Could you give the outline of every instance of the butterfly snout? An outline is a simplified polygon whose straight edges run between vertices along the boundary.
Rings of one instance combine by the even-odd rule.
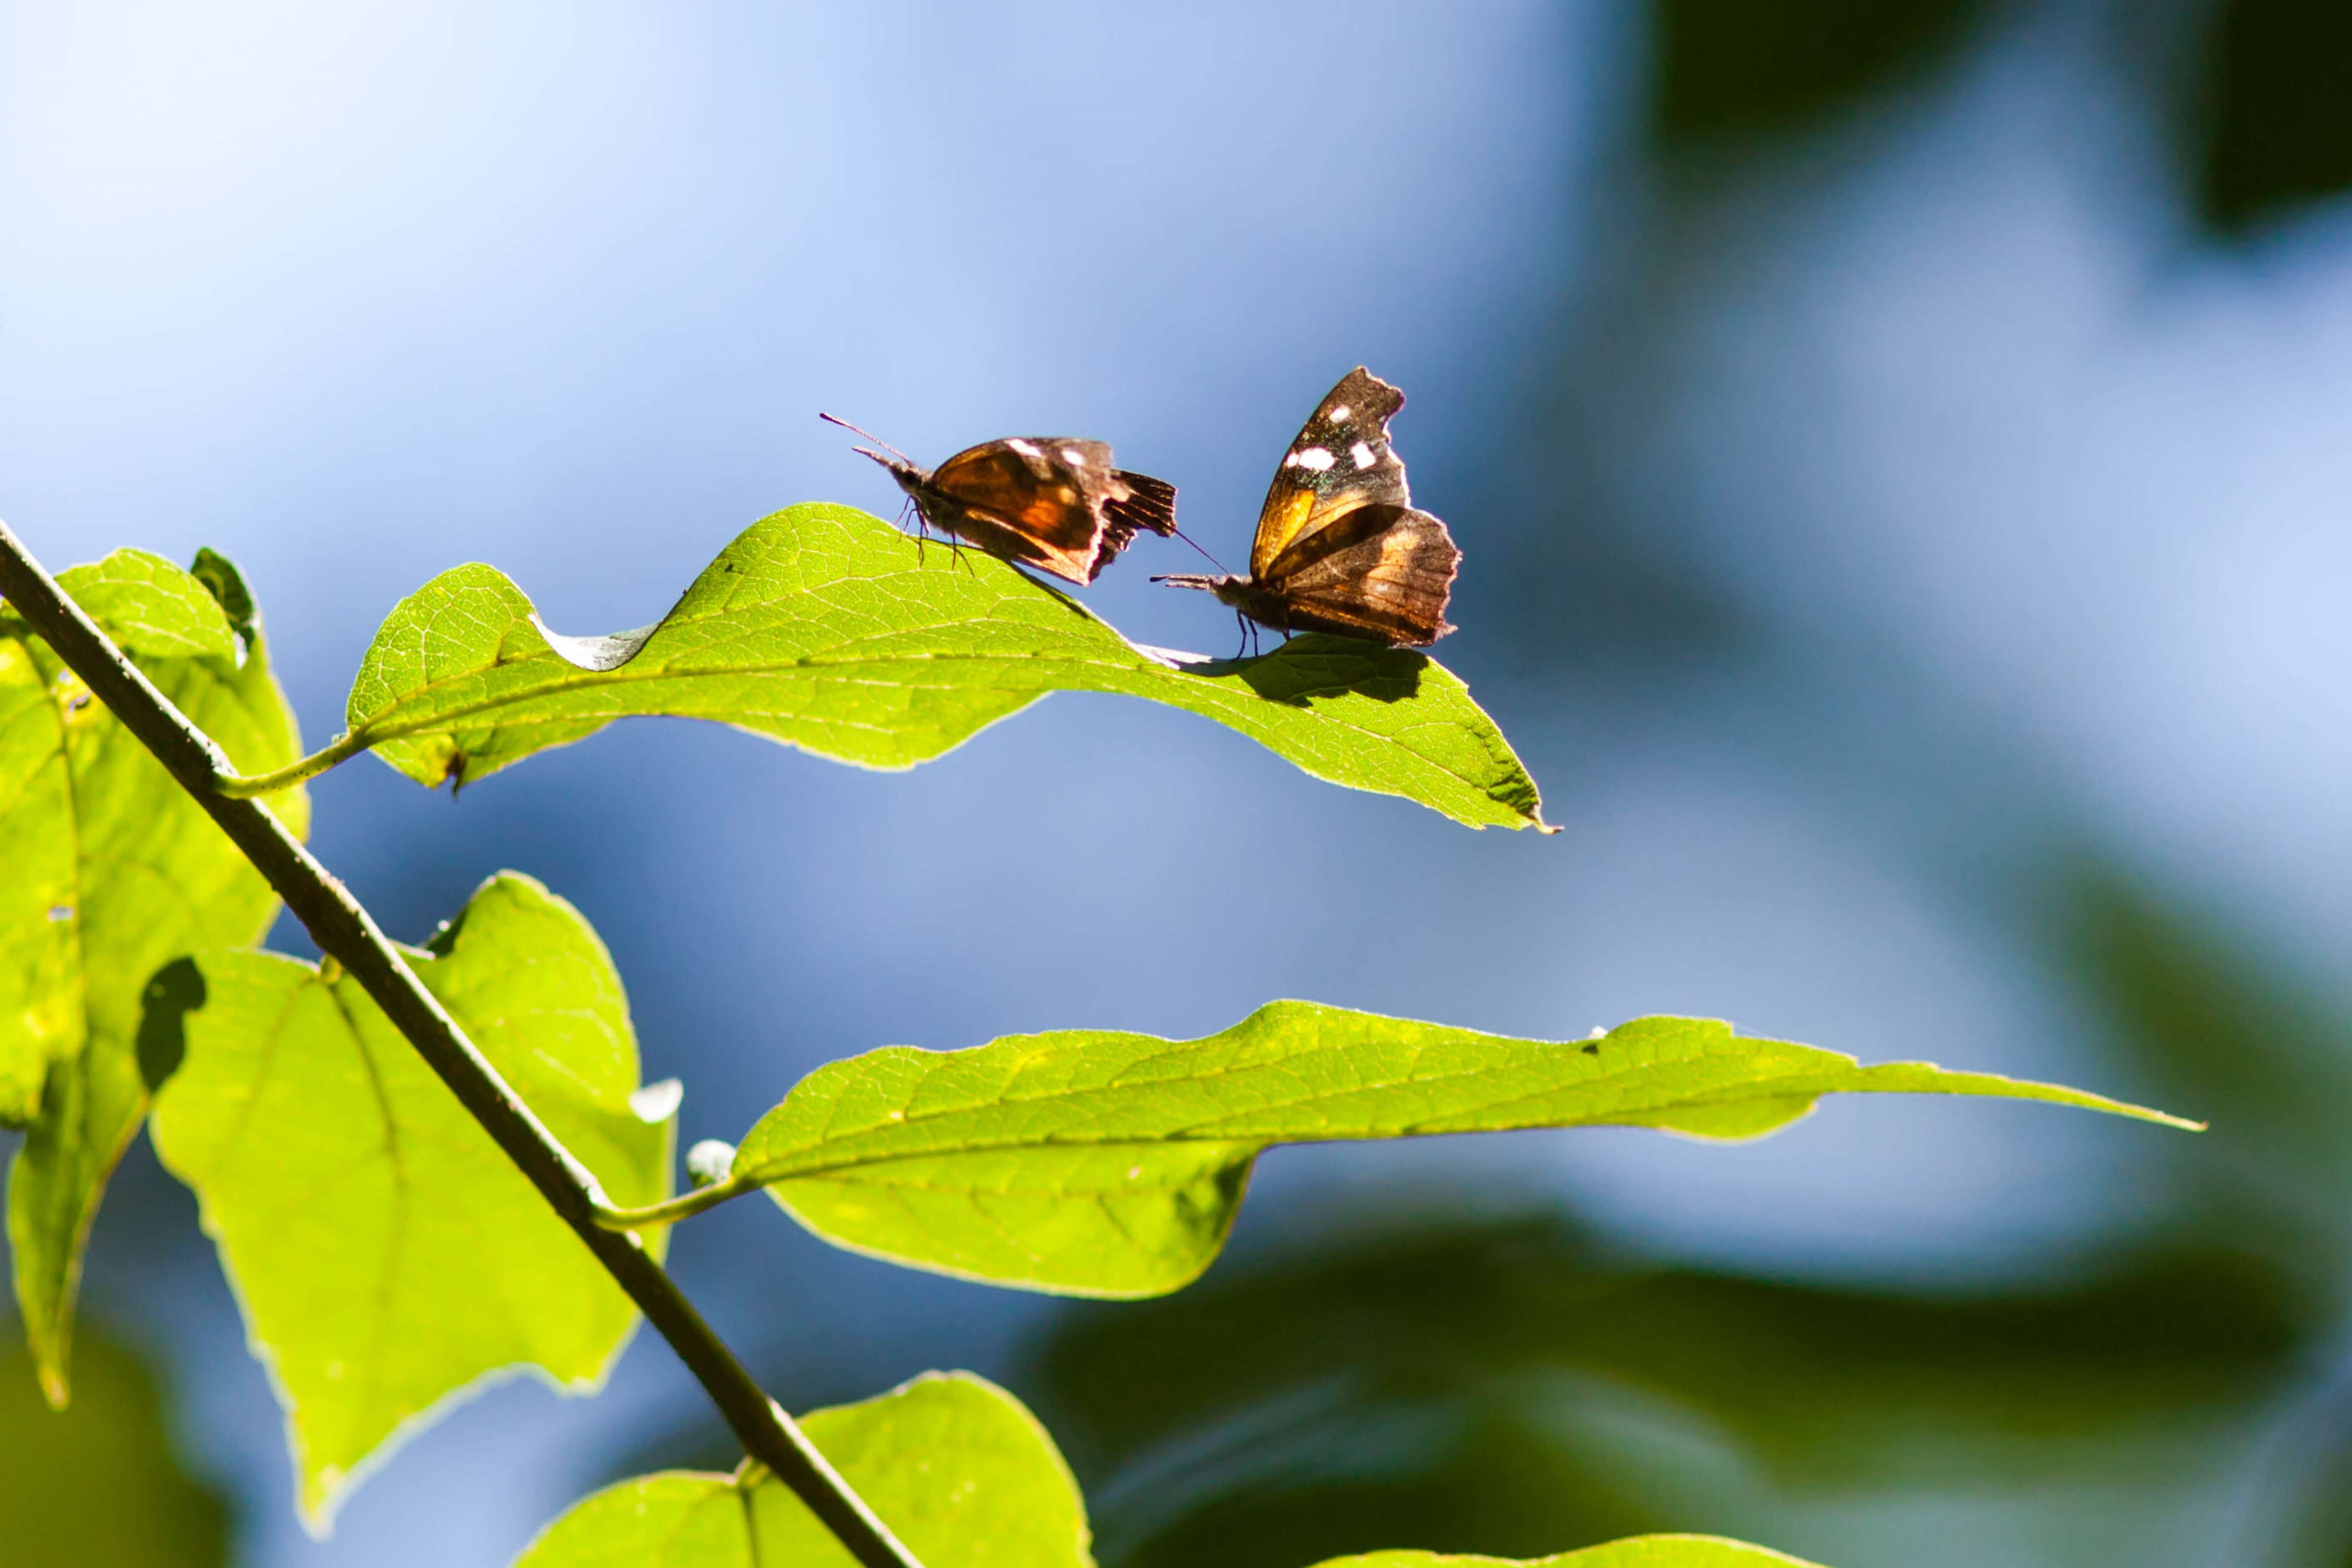
[[[869,458],[886,469],[903,490],[910,496],[915,495],[926,478],[922,470],[906,461],[866,447],[852,447],[853,452]]]

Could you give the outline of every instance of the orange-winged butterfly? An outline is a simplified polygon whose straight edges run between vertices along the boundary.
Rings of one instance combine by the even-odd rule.
[[[1128,545],[1139,527],[1164,536],[1176,534],[1175,487],[1152,477],[1115,468],[1109,445],[1097,441],[1057,437],[1011,437],[972,446],[928,471],[884,441],[828,414],[820,416],[866,436],[890,453],[854,448],[884,467],[905,491],[923,523],[1005,560],[1034,566],[1075,584],[1088,584]]]

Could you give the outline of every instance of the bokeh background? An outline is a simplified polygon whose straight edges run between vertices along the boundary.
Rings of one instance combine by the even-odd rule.
[[[1061,1025],[1203,1033],[1284,994],[1546,1037],[1668,1010],[1854,1052],[2061,1079],[2213,1119],[2202,1138],[2030,1106],[1852,1100],[1752,1147],[1598,1131],[1276,1152],[1209,1279],[1157,1304],[1066,1304],[904,1272],[830,1250],[754,1203],[687,1226],[675,1266],[788,1405],[857,1398],[934,1365],[985,1371],[1044,1414],[1089,1489],[1105,1563],[1289,1565],[1381,1544],[1528,1555],[1646,1528],[1724,1531],[1845,1567],[2352,1564],[2352,20],[2301,0],[1628,0],[1444,5],[0,5],[0,511],[56,567],[122,545],[231,552],[258,591],[308,739],[325,739],[373,625],[398,596],[463,559],[499,563],[567,631],[643,625],[751,520],[809,498],[894,508],[887,482],[814,415],[831,407],[927,458],[1007,432],[1084,432],[1181,485],[1189,530],[1234,561],[1276,456],[1328,384],[1362,362],[1411,394],[1395,430],[1417,490],[1468,551],[1444,659],[1467,678],[1544,784],[1558,837],[1468,832],[1409,805],[1319,786],[1217,727],[1140,704],[1062,695],[911,774],[866,775],[710,727],[634,721],[449,799],[362,760],[317,784],[318,848],[400,935],[420,936],[498,867],[535,873],[589,912],[628,979],[649,1072],[686,1079],[685,1135],[732,1137],[814,1064],[889,1042],[945,1048]],[[326,1543],[297,1529],[276,1411],[186,1195],[138,1151],[99,1222],[76,1411],[54,1419],[0,1352],[0,1510],[11,1564],[499,1565],[572,1496],[629,1468],[725,1455],[693,1387],[649,1337],[595,1402],[511,1383],[456,1411],[359,1491]],[[1192,559],[1147,540],[1089,598],[1140,640],[1225,651],[1231,620],[1144,579]]]

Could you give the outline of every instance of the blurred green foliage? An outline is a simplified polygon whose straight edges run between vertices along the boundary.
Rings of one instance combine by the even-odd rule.
[[[2327,0],[2228,0],[2218,7],[2198,50],[2200,65],[2193,110],[2201,153],[2196,191],[2200,216],[2222,230],[2242,229],[2297,204],[2352,189],[2352,7]]]
[[[2230,1409],[2277,1384],[2314,1325],[2309,1303],[2260,1260],[2220,1249],[2137,1251],[2058,1285],[1941,1295],[1780,1282],[1698,1270],[1642,1268],[1611,1258],[1555,1220],[1486,1224],[1267,1266],[1147,1306],[1069,1311],[1041,1348],[1031,1394],[1088,1485],[1107,1563],[1293,1564],[1401,1539],[1440,1549],[1519,1556],[1649,1529],[1729,1527],[1723,1518],[1667,1518],[1606,1432],[1646,1409],[1728,1441],[1788,1489],[2011,1481],[2121,1468],[2109,1445]]]
[[[2220,0],[2201,6],[2116,6],[2098,37],[2127,75],[2140,78],[2169,127],[2182,180],[2199,221],[2211,231],[2233,235],[2352,187],[2352,8],[2332,0]],[[1654,0],[1651,132],[1664,149],[1785,133],[1825,122],[1909,73],[1922,73],[1957,52],[1996,9],[1978,0],[1788,0],[1767,5],[1735,0]]]
[[[2087,859],[2063,875],[2048,934],[2058,972],[2084,992],[2115,1043],[2161,1092],[2184,1097],[2211,1121],[2210,1131],[2168,1161],[2189,1213],[2181,1222],[2263,1248],[2282,1266],[2304,1271],[2316,1289],[2338,1289],[2352,1261],[2352,1017],[2343,998],[2281,957],[2284,948],[2216,916],[2192,912],[2110,863]]]
[[[1822,117],[1957,41],[1982,6],[1974,0],[1784,0],[1767,5],[1746,0],[1655,0],[1653,126],[1664,142],[1782,131]]]
[[[65,1413],[50,1412],[41,1395],[20,1335],[12,1322],[0,1331],[0,1559],[10,1568],[217,1568],[227,1562],[228,1510],[221,1497],[184,1473],[171,1450],[161,1401],[152,1373],[134,1354],[85,1326],[76,1348],[74,1402]]]

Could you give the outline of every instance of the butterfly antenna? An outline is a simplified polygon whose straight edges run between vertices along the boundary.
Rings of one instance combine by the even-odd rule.
[[[819,416],[823,420],[848,429],[887,449],[911,467],[918,467],[910,458],[880,437],[829,413],[821,412]]]
[[[1178,528],[1171,526],[1171,531],[1177,538],[1181,540],[1215,566],[1221,574],[1230,575],[1227,570],[1218,559]]]

